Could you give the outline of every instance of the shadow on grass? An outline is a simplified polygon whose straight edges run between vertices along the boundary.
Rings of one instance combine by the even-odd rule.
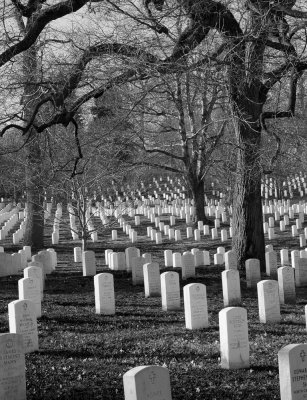
[[[277,366],[273,365],[250,365],[250,367],[253,371],[258,372],[269,372],[273,373],[278,374],[279,371]]]

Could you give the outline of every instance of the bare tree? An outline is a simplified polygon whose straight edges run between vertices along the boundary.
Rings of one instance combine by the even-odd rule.
[[[159,75],[179,74],[186,71],[187,62],[198,48],[202,50],[198,64],[214,63],[224,66],[224,72],[227,79],[227,92],[238,149],[236,179],[234,191],[233,242],[242,266],[246,258],[253,257],[259,258],[264,269],[264,237],[262,228],[261,187],[261,135],[266,129],[266,120],[273,118],[287,118],[293,116],[295,110],[298,79],[307,67],[304,48],[306,41],[303,34],[307,15],[306,6],[293,0],[250,0],[246,2],[239,0],[234,2],[206,0],[174,0],[166,3],[162,0],[146,0],[144,8],[129,0],[118,2],[109,0],[103,3],[97,2],[99,12],[104,11],[111,28],[108,35],[98,38],[89,45],[82,45],[64,80],[59,80],[45,91],[25,125],[15,123],[2,128],[2,133],[14,127],[26,134],[34,127],[38,133],[55,124],[67,125],[72,122],[79,107],[93,98],[97,98],[113,87],[151,78],[153,73]],[[33,45],[49,22],[80,9],[87,1],[70,0],[59,2],[53,6],[45,5],[33,15],[33,23],[22,39],[18,39],[0,54],[0,67]],[[284,110],[267,108],[267,101],[274,88],[282,79],[289,81],[288,104]],[[103,79],[97,81],[89,79],[88,68],[101,65],[100,75]],[[47,103],[54,111],[42,120],[37,119],[38,113]],[[174,21],[178,14],[183,15],[182,32],[178,37],[178,30]],[[25,9],[18,0],[13,2],[19,6],[21,13],[29,12],[29,6],[38,2],[29,1]],[[210,43],[209,47],[202,48],[203,43]],[[166,43],[162,52],[160,42]]]

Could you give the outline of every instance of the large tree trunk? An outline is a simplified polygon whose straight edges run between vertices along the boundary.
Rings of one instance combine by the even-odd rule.
[[[236,177],[234,192],[233,217],[233,246],[238,256],[239,266],[243,269],[246,259],[251,258],[256,258],[260,260],[261,270],[265,271],[265,248],[262,213],[261,190],[260,140],[261,136],[260,128],[255,129],[255,127],[244,123],[240,123],[238,131],[238,142],[239,147],[238,151]]]
[[[43,199],[44,193],[43,189],[42,164],[43,163],[40,145],[40,140],[36,131],[33,127],[25,138],[26,164],[26,186],[27,208],[27,217],[25,229],[24,244],[29,245],[36,250],[43,248],[44,244],[44,222]],[[31,48],[24,53],[23,60],[24,90],[22,101],[24,105],[24,118],[27,123],[31,118],[38,100],[40,91],[38,82],[39,76],[39,72],[37,66],[37,50],[35,44]],[[30,17],[25,27],[25,33],[30,28],[34,17]]]
[[[196,219],[197,221],[201,221],[205,224],[207,224],[211,221],[206,217],[205,212],[205,197],[204,182],[202,181],[197,180],[195,177],[191,183],[190,181],[190,185],[193,197],[194,202]]]
[[[39,189],[36,189],[33,184],[29,187],[27,187],[27,218],[25,230],[24,241],[24,245],[28,245],[32,247],[33,250],[38,250],[44,248],[44,215],[42,211],[42,197]]]
[[[31,130],[29,135],[33,136],[25,146],[26,152],[26,188],[27,210],[27,216],[24,240],[24,244],[30,246],[36,250],[43,248],[44,244],[44,225],[43,196],[43,192],[41,170],[41,153],[38,138],[35,131]]]
[[[267,94],[260,80],[263,72],[263,61],[267,32],[259,30],[262,21],[258,14],[253,14],[251,28],[258,35],[258,40],[247,46],[241,42],[238,49],[234,48],[230,58],[231,64],[229,71],[230,95],[235,123],[237,142],[238,147],[236,175],[233,203],[233,246],[238,256],[239,267],[244,268],[245,261],[249,258],[256,258],[260,260],[261,270],[265,272],[265,247],[263,227],[261,191],[261,177],[262,173],[261,160],[261,128],[260,117],[266,100]]]

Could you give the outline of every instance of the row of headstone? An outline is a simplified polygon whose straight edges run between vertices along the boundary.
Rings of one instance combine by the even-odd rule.
[[[249,349],[246,310],[239,308],[230,308],[221,311],[219,317],[220,329],[221,368],[230,369],[249,368]],[[25,361],[24,342],[21,334],[3,333],[0,337],[0,398],[7,400],[26,400],[26,393]],[[155,365],[134,367],[123,375],[123,380],[125,400],[142,400],[146,399],[157,400],[172,400],[170,377],[168,369],[164,367]],[[307,359],[307,344],[289,344],[281,349],[278,353],[278,359],[280,390],[281,400],[300,400],[305,398],[307,391],[306,383]]]
[[[7,236],[9,232],[15,225],[18,221],[18,208],[14,208],[13,210],[7,213],[3,213],[2,216],[3,220],[6,221],[0,230],[0,240],[4,240]]]
[[[31,261],[31,250],[30,246],[24,246],[23,249],[18,251],[18,253],[9,254],[4,252],[4,248],[1,246],[0,257],[0,277],[3,276],[17,275],[22,272],[22,270],[26,267],[29,260],[29,253]]]
[[[19,228],[14,232],[12,236],[13,244],[19,244],[19,243],[23,238],[25,232],[26,220],[26,212],[22,211],[21,210],[18,214],[18,220],[22,220],[21,221]]]
[[[246,320],[246,314],[244,309],[233,308],[222,311],[226,311],[220,315],[220,324],[223,328],[220,338],[221,342],[221,367],[229,369],[249,368],[249,353],[248,336]],[[302,400],[306,398],[307,390],[306,382],[307,378],[307,344],[290,344],[282,348],[278,353],[279,379],[281,400]],[[170,378],[168,369],[164,367],[152,365],[135,367],[124,374],[123,377],[125,400],[142,400],[146,399],[157,400],[172,400]]]

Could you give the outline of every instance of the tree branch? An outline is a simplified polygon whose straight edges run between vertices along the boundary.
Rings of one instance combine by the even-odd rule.
[[[307,12],[305,12],[298,10],[293,10],[285,7],[279,4],[273,6],[272,9],[285,15],[287,15],[294,18],[303,19],[307,18]]]
[[[17,43],[13,45],[4,51],[0,55],[0,67],[5,64],[15,56],[28,49],[34,44],[40,34],[49,22],[60,18],[73,12],[77,11],[85,5],[85,4],[91,0],[66,0],[42,10],[37,16],[31,27],[27,32],[25,36]],[[19,5],[21,3],[18,1]]]
[[[281,151],[281,140],[279,136],[273,131],[271,132],[274,137],[276,141],[276,148],[275,153],[271,158],[269,168],[270,172],[275,166]],[[262,130],[268,135],[270,135],[270,134],[267,129],[265,121],[266,116],[264,115],[267,113],[262,113],[260,116],[260,122]]]
[[[74,134],[75,138],[75,140],[78,152],[78,155],[75,159],[74,167],[71,176],[72,179],[76,174],[77,167],[79,160],[83,158],[83,156],[81,146],[78,135],[78,125],[75,119],[73,117],[71,120],[75,128]]]

